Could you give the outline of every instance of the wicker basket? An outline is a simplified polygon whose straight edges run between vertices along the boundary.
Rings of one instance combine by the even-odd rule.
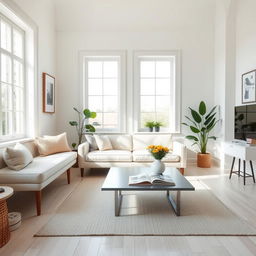
[[[8,219],[8,212],[6,200],[0,200],[0,248],[4,246],[10,239],[10,233]]]

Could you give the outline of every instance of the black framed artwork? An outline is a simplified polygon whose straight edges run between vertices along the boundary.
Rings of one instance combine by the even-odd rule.
[[[256,93],[255,89],[256,81],[256,70],[252,70],[242,75],[242,103],[245,104],[249,103],[256,102]]]

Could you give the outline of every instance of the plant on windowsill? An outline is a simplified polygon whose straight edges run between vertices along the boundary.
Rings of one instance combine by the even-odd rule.
[[[204,168],[211,168],[211,157],[210,153],[207,153],[207,144],[210,139],[214,140],[218,139],[214,136],[210,136],[210,133],[219,121],[216,116],[217,112],[216,110],[217,106],[214,106],[208,114],[207,111],[206,105],[204,101],[201,101],[199,105],[198,112],[194,109],[190,108],[191,117],[185,116],[189,123],[182,123],[183,125],[188,126],[195,135],[190,135],[186,136],[186,138],[193,141],[192,147],[194,145],[198,146],[199,151],[197,155],[197,166]]]
[[[88,124],[88,120],[91,118],[92,119],[96,118],[97,115],[96,112],[92,112],[88,109],[84,109],[83,111],[79,111],[78,109],[74,107],[73,109],[77,112],[78,116],[78,121],[69,121],[69,124],[74,127],[76,127],[76,129],[78,137],[78,143],[73,142],[72,145],[72,146],[75,151],[76,146],[80,145],[82,141],[82,138],[83,134],[87,132],[94,133],[96,130],[94,126],[90,124]]]
[[[160,122],[154,122],[154,124],[155,132],[159,132],[160,131],[160,127],[164,125]]]
[[[145,127],[149,128],[149,131],[152,132],[153,132],[154,124],[156,124],[152,121],[149,121],[145,123]]]

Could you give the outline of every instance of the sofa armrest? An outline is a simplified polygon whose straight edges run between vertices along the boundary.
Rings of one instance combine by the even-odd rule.
[[[180,156],[181,167],[184,168],[186,168],[187,162],[187,149],[185,145],[180,142],[176,141],[174,141],[173,144],[173,154],[176,155]]]
[[[80,167],[80,163],[84,162],[85,160],[86,155],[89,153],[89,143],[87,142],[85,142],[81,144],[78,147],[78,163]]]

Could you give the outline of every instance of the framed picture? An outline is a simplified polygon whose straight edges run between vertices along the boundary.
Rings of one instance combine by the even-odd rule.
[[[251,103],[256,101],[256,92],[255,88],[256,82],[256,70],[255,70],[248,72],[242,75],[242,103]]]
[[[55,78],[52,76],[46,73],[43,73],[43,112],[48,113],[54,113],[55,111]]]

